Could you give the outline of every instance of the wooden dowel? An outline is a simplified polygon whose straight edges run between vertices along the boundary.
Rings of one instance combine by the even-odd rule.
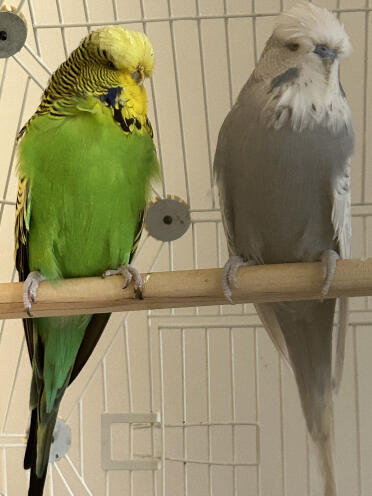
[[[42,282],[38,290],[37,301],[32,308],[32,316],[36,317],[141,310],[228,304],[223,294],[221,284],[221,269],[205,269],[199,270],[164,272],[143,274],[144,285],[143,300],[135,299],[132,286],[124,290],[122,276],[113,276],[104,280],[98,277],[63,280],[58,282]],[[315,299],[320,299],[320,292],[322,285],[322,272],[320,263],[295,263],[240,268],[238,275],[239,289],[233,289],[233,303],[265,302]],[[372,295],[372,258],[364,261],[358,260],[338,261],[335,278],[327,298],[339,296],[365,296]],[[0,283],[0,319],[6,319],[27,317],[23,304],[23,283]]]

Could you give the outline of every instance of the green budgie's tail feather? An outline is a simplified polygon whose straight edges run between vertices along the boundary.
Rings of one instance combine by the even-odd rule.
[[[46,426],[38,426],[37,417],[37,410],[36,408],[32,411],[30,428],[24,461],[24,469],[31,469],[28,496],[42,496],[44,488],[48,465],[50,447],[58,410],[49,416],[48,422]],[[39,451],[42,450],[42,452],[38,453],[38,439],[39,441]],[[37,455],[40,453],[41,457]]]
[[[37,477],[36,473],[35,472],[35,467],[31,467],[30,481],[29,486],[28,496],[42,496],[43,494],[44,486],[47,473],[47,465],[43,474],[41,478]]]
[[[26,449],[24,459],[24,469],[30,469],[32,465],[34,459],[36,459],[36,451],[37,429],[37,410],[33,408],[31,416],[31,420]]]
[[[57,317],[34,319],[33,336],[34,349],[32,366],[33,372],[30,395],[30,406],[32,411],[29,438],[26,450],[24,464],[25,468],[31,468],[29,496],[42,496],[45,479],[47,472],[51,444],[53,439],[53,433],[61,401],[69,382],[79,348],[84,336],[84,332],[91,318],[90,316],[72,316],[70,317]]]
[[[37,477],[41,478],[46,472],[49,460],[49,454],[51,445],[53,438],[53,433],[57,417],[58,412],[58,408],[57,406],[49,416],[47,422],[38,424],[37,433],[37,444],[35,466],[36,464],[35,471]]]
[[[50,449],[53,439],[53,433],[57,418],[60,402],[68,383],[69,377],[68,377],[64,386],[58,393],[58,397],[56,399],[51,413],[46,413],[46,404],[44,394],[41,400],[40,405],[36,408],[32,410],[30,430],[26,450],[24,461],[24,469],[31,469],[29,489],[28,496],[42,496],[49,460]],[[41,408],[41,412],[37,411]]]

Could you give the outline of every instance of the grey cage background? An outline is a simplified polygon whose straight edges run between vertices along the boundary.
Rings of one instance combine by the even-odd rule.
[[[310,496],[314,470],[308,458],[308,441],[293,377],[276,353],[251,305],[239,305],[142,312],[113,315],[95,352],[80,377],[66,395],[59,414],[72,428],[72,446],[66,457],[51,466],[45,492],[49,496],[121,496]],[[135,264],[141,271],[222,267],[227,257],[216,192],[212,183],[212,162],[219,126],[251,72],[275,21],[275,16],[295,2],[287,0],[70,0],[21,0],[18,7],[28,20],[28,36],[25,48],[10,59],[0,59],[0,276],[3,283],[15,279],[13,252],[14,205],[17,192],[15,142],[17,131],[35,110],[49,76],[90,29],[105,24],[117,24],[146,32],[154,45],[156,64],[153,79],[147,83],[150,115],[163,174],[162,182],[153,188],[156,195],[177,194],[191,206],[192,227],[176,242],[161,243],[144,232]],[[343,384],[336,401],[336,438],[337,474],[340,496],[372,494],[372,430],[369,422],[372,416],[372,298],[352,299]],[[342,64],[342,79],[353,113],[358,146],[352,164],[353,258],[372,256],[372,111],[372,0],[319,0],[315,3],[335,11],[345,25],[354,45],[354,55]],[[22,466],[28,417],[30,370],[21,321],[2,321],[0,331],[0,492],[7,496],[26,493],[27,475]]]

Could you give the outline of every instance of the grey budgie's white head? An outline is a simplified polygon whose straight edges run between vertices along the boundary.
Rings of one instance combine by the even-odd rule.
[[[299,130],[319,124],[325,125],[336,132],[341,126],[349,124],[351,118],[350,111],[339,78],[339,62],[351,54],[352,47],[348,36],[339,20],[328,10],[305,1],[297,4],[279,17],[255,70],[255,77],[259,80],[265,80],[270,86],[270,90],[263,114],[268,126],[272,126],[279,129],[289,120],[294,130]]]
[[[320,8],[313,4],[308,2],[302,2],[297,4],[279,17],[273,32],[273,37],[284,45],[290,48],[298,47],[299,53],[306,54],[314,54],[325,60],[327,55],[320,47],[328,50],[328,55],[332,57],[344,58],[350,55],[352,48],[349,38],[340,22],[331,12],[324,8]]]

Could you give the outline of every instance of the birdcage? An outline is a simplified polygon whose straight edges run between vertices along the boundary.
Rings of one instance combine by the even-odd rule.
[[[120,313],[114,313],[91,359],[65,396],[59,413],[63,424],[71,429],[71,447],[67,436],[66,454],[54,450],[57,462],[50,465],[45,492],[49,496],[117,496],[310,496],[314,469],[309,457],[309,441],[293,377],[268,338],[251,304],[240,304]],[[15,280],[13,253],[14,206],[17,193],[15,138],[20,128],[34,112],[50,75],[91,29],[110,23],[146,32],[155,47],[156,65],[154,75],[147,85],[151,118],[163,179],[154,188],[154,197],[172,200],[190,221],[179,235],[159,239],[144,231],[135,264],[143,272],[222,267],[228,257],[212,171],[213,155],[221,123],[250,74],[279,13],[296,2],[289,0],[80,0],[20,0],[17,12],[24,15],[28,28],[27,41],[19,52],[0,60],[0,222],[1,282]],[[335,403],[335,420],[337,476],[340,496],[371,494],[372,416],[371,358],[372,342],[372,298],[364,297],[352,299],[343,382]],[[372,0],[317,0],[317,4],[333,10],[340,17],[352,39],[354,53],[342,66],[342,81],[353,111],[357,142],[352,167],[353,258],[372,257],[372,150],[369,138],[372,132],[372,47],[371,42]],[[28,475],[22,467],[29,416],[28,401],[31,373],[21,320],[3,320],[0,329],[0,492],[5,496],[26,494]]]

